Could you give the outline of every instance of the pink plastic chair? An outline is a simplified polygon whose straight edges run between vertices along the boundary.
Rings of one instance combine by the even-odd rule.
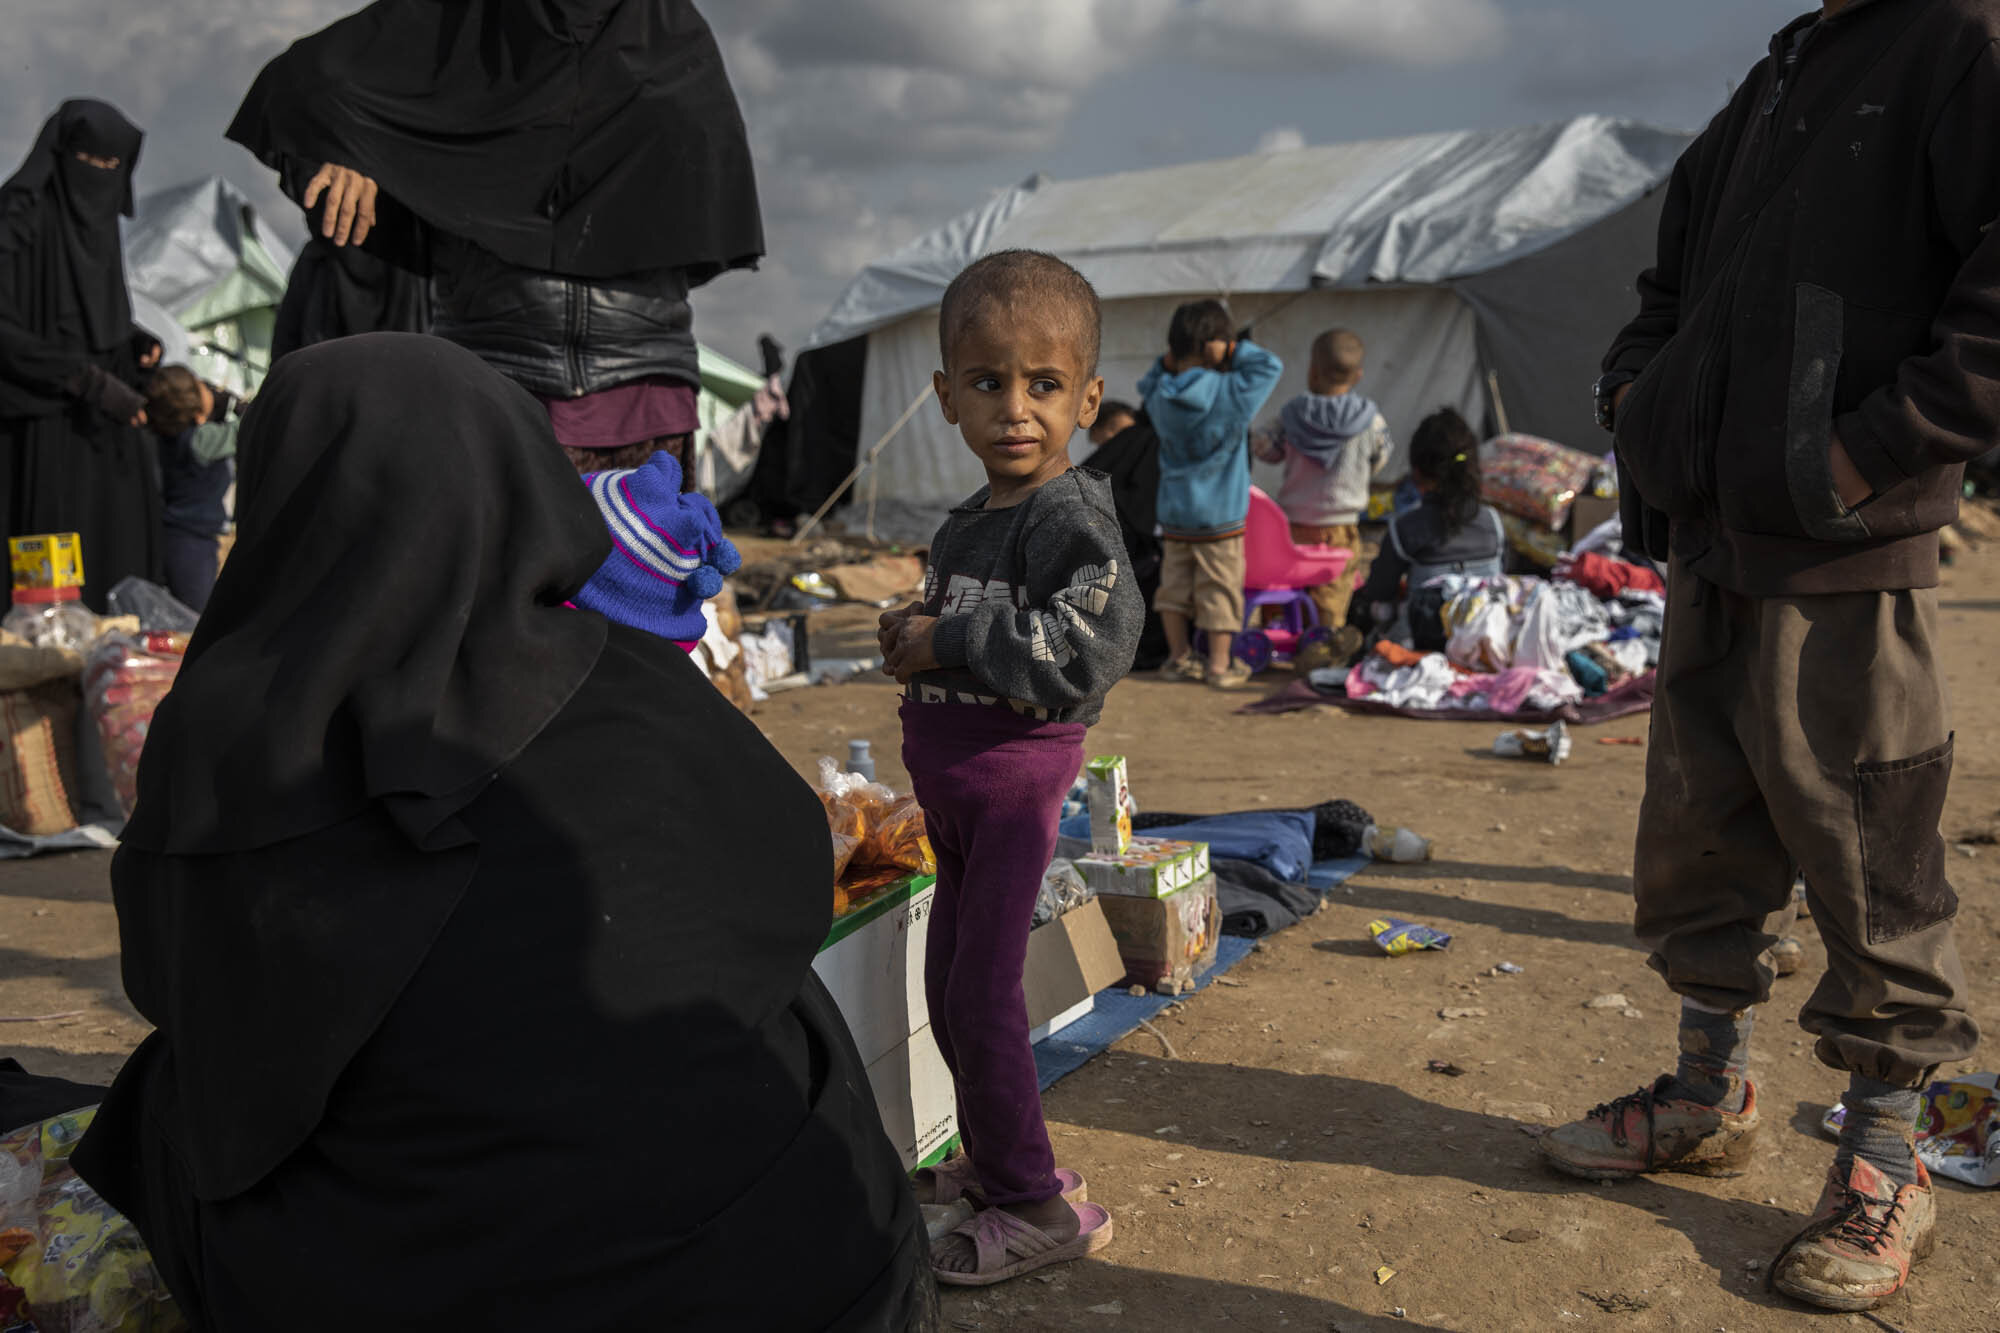
[[[1289,522],[1277,503],[1257,487],[1252,486],[1245,538],[1245,623],[1235,642],[1235,655],[1255,673],[1275,661],[1287,661],[1311,642],[1332,636],[1333,627],[1321,625],[1317,606],[1306,589],[1339,581],[1354,556],[1347,548],[1296,545],[1291,539]],[[1259,625],[1259,612],[1268,607],[1282,608],[1278,622]]]

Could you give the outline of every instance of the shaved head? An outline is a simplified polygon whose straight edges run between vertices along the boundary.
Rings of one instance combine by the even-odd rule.
[[[971,263],[950,283],[942,299],[939,318],[940,353],[945,368],[952,367],[955,342],[970,327],[996,319],[1031,320],[1058,327],[1074,340],[1085,375],[1095,375],[1100,354],[1101,314],[1097,292],[1079,272],[1053,255],[1037,251],[1016,249],[994,252]]]
[[[1365,344],[1358,334],[1346,329],[1334,329],[1323,332],[1314,340],[1311,350],[1310,376],[1315,384],[1333,388],[1348,388],[1358,381],[1364,369]]]

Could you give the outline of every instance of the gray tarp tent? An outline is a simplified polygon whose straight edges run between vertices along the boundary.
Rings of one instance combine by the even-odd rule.
[[[140,200],[125,232],[124,247],[128,286],[136,298],[135,315],[142,303],[161,309],[177,321],[191,346],[185,361],[198,375],[240,393],[254,392],[268,371],[275,316],[294,257],[261,219],[244,194],[228,181],[214,176],[155,192]]]
[[[1030,179],[865,268],[811,335],[809,348],[868,339],[858,441],[864,449],[885,433],[924,389],[937,362],[934,313],[945,286],[967,262],[993,249],[1023,247],[1052,251],[1081,269],[1104,298],[1104,372],[1109,396],[1126,398],[1160,349],[1175,304],[1220,295],[1288,364],[1273,404],[1304,388],[1306,347],[1317,331],[1334,326],[1354,327],[1371,345],[1366,390],[1378,399],[1401,440],[1436,405],[1454,404],[1476,422],[1487,416],[1486,372],[1497,374],[1512,427],[1596,451],[1604,439],[1591,422],[1588,390],[1603,348],[1636,307],[1632,280],[1650,262],[1664,179],[1691,136],[1594,115],[1555,125],[1313,147],[1065,182]],[[876,483],[882,500],[928,510],[964,497],[984,480],[978,465],[936,411],[920,408],[884,454]]]

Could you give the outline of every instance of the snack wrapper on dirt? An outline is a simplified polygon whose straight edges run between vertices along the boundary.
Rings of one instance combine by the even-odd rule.
[[[1575,498],[1590,487],[1598,461],[1595,457],[1534,436],[1508,433],[1489,441],[1480,448],[1483,499],[1501,511],[1553,531],[1562,529]]]
[[[844,913],[872,892],[911,874],[935,874],[936,865],[921,807],[913,796],[900,796],[885,786],[841,770],[833,758],[821,758],[818,792],[827,813],[834,844],[834,879],[836,915]]]
[[[0,1139],[0,1329],[31,1329],[41,1333],[184,1333],[188,1326],[171,1299],[136,1228],[75,1175],[67,1159],[94,1116],[95,1108],[84,1108],[14,1130]]]
[[[1916,1154],[1932,1173],[1984,1188],[2000,1187],[2000,1075],[1989,1073],[1965,1074],[1931,1083],[1924,1092],[1915,1133]],[[1822,1119],[1822,1129],[1830,1138],[1838,1139],[1846,1114],[1845,1106],[1837,1102]]]
[[[183,632],[113,633],[98,638],[86,655],[83,677],[85,703],[101,737],[106,765],[123,812],[129,816],[135,800],[137,768],[155,709],[171,688],[185,654],[189,635]]]

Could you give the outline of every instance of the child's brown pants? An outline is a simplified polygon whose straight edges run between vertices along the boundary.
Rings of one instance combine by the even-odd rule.
[[[1674,565],[1669,571],[1668,606],[1635,862],[1636,932],[1672,989],[1705,1005],[1733,1009],[1768,1001],[1773,975],[1760,956],[1770,942],[1763,919],[1785,906],[1798,867],[1828,954],[1828,970],[1806,1003],[1800,1023],[1820,1038],[1815,1052],[1829,1065],[1904,1086],[1920,1084],[1935,1066],[1971,1055],[1979,1033],[1964,1004],[1965,981],[1951,932],[1958,901],[1948,883],[1939,826],[1953,760],[1943,683],[1936,657],[1936,595],[1929,590],[1760,599],[1727,592]]]

